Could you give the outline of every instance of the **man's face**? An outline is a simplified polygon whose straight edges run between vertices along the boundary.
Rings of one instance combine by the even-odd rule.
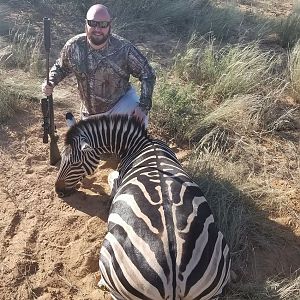
[[[110,34],[111,30],[110,20],[108,21],[102,21],[86,20],[86,31],[87,37],[90,41],[93,44],[97,46],[104,44],[107,40]]]

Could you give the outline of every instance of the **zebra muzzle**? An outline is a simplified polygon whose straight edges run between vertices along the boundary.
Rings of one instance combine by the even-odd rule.
[[[71,195],[75,190],[73,188],[72,190],[64,191],[56,191],[57,194],[59,198],[63,198]]]
[[[56,181],[55,186],[55,190],[58,196],[58,197],[62,198],[68,196],[74,192],[74,189],[66,189],[65,184],[66,183],[62,180],[58,180],[60,181]]]

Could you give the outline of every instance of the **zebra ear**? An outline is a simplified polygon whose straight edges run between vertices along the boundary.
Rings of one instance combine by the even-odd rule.
[[[81,141],[80,146],[81,144],[81,151],[86,152],[92,151],[94,149],[85,141]]]
[[[66,116],[66,121],[67,125],[69,128],[77,123],[76,122],[76,121],[72,113],[71,112],[67,112],[65,118]]]

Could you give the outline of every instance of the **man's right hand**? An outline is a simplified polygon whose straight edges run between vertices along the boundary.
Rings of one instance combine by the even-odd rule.
[[[52,95],[53,91],[54,88],[52,83],[50,81],[48,85],[47,82],[43,82],[42,87],[42,92],[45,96],[49,96]]]

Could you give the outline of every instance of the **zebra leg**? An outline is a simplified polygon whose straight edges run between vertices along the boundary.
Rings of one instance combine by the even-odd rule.
[[[119,176],[119,172],[117,171],[112,171],[108,176],[108,183],[110,187],[111,191],[111,195],[113,198],[116,193],[117,189],[117,180]]]

